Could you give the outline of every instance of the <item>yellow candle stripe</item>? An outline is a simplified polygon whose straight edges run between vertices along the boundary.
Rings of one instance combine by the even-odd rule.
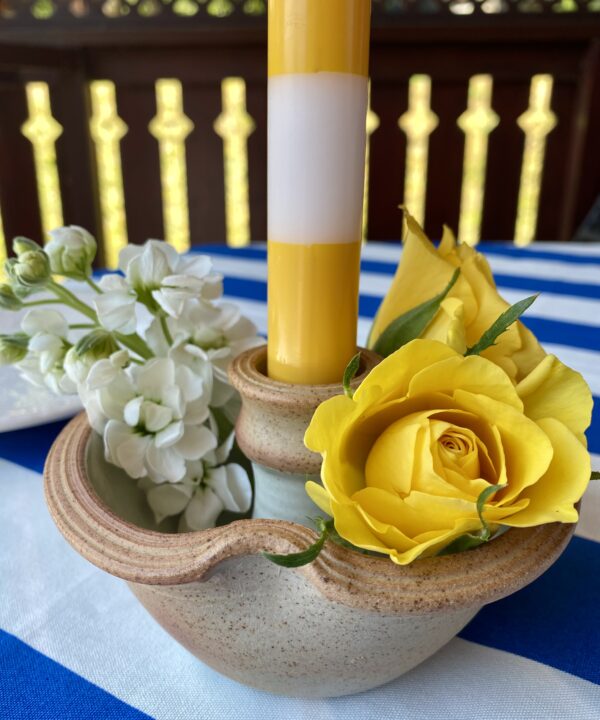
[[[368,76],[370,10],[371,0],[269,0],[269,76],[287,74],[335,72]]]
[[[269,283],[268,313],[269,319],[268,373],[271,378],[285,382],[305,384],[337,383],[341,382],[346,365],[356,352],[356,333],[358,309],[359,270],[361,242],[309,245],[275,242],[270,240],[268,249]]]

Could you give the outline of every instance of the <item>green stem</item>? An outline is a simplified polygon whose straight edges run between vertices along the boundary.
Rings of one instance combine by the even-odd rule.
[[[165,316],[161,314],[159,317],[162,330],[166,340],[166,341],[170,348],[173,344],[173,340],[170,332],[168,326],[167,320]]]
[[[82,323],[80,324],[70,324],[68,328],[76,330],[83,329],[93,329],[99,326],[94,324],[90,324]]]
[[[97,316],[93,309],[78,299],[73,293],[63,286],[60,285],[54,281],[51,281],[48,286],[48,289],[53,292],[60,299],[65,303],[97,323],[98,321]]]
[[[131,350],[145,360],[151,359],[154,355],[143,339],[138,336],[137,334],[127,335],[115,332],[114,335],[117,340],[128,349]]]
[[[97,316],[93,309],[78,299],[71,291],[55,282],[51,281],[48,288],[58,296],[66,304],[77,310],[92,320],[97,325],[99,324]],[[135,353],[145,360],[152,358],[154,355],[143,339],[136,334],[127,335],[115,332],[114,336],[122,345]]]
[[[27,302],[22,303],[22,307],[29,307],[45,305],[52,304],[66,304],[62,300],[56,299],[57,300],[51,299],[42,300]]]
[[[87,277],[86,276],[85,281],[96,293],[102,294],[103,290],[95,283],[91,277]]]

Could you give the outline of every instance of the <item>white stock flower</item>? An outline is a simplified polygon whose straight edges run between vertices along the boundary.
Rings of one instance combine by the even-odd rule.
[[[228,402],[235,393],[228,380],[228,369],[232,359],[246,350],[264,343],[263,339],[257,335],[257,329],[251,321],[242,315],[238,306],[225,302],[217,306],[209,306],[205,303],[197,303],[190,309],[187,319],[191,332],[188,338],[181,346],[184,352],[197,360],[208,361],[213,369],[214,377],[212,406],[218,407]]]
[[[84,381],[78,385],[78,392],[87,414],[90,425],[98,433],[102,436],[109,419],[120,421],[123,416],[123,409],[125,405],[134,395],[130,379],[124,371],[130,362],[129,354],[124,350],[119,350],[109,357],[96,361],[90,368]]]
[[[98,284],[104,293],[94,297],[94,304],[100,324],[108,331],[116,331],[126,334],[135,333],[137,326],[136,307],[137,297],[124,278],[114,274],[102,277]]]
[[[188,463],[186,475],[182,482],[171,484],[166,483],[152,487],[148,482],[142,485],[146,491],[148,501],[158,523],[166,517],[183,513],[179,523],[179,531],[188,531],[201,530],[214,527],[219,515],[225,510],[237,513],[245,513],[250,509],[252,498],[252,488],[246,472],[242,467],[234,463],[225,464],[233,446],[233,432],[221,446],[206,453],[202,459]]]
[[[204,376],[209,369],[213,376],[211,407],[222,407],[234,397],[234,390],[229,383],[227,372],[231,360],[245,350],[263,344],[264,340],[258,336],[256,328],[250,320],[242,315],[240,309],[234,304],[225,302],[215,305],[205,301],[197,300],[188,302],[183,315],[179,319],[168,318],[167,323],[173,339],[173,346],[168,345],[158,320],[156,318],[144,336],[154,353],[160,356],[168,355],[179,364],[187,365],[195,372]]]
[[[92,265],[97,249],[96,241],[90,233],[82,227],[72,225],[53,230],[48,233],[51,239],[46,245],[44,249],[49,257],[52,272],[58,274],[75,279],[82,280],[89,276],[92,271]]]
[[[70,346],[66,339],[69,327],[65,318],[58,311],[47,309],[33,309],[26,314],[21,323],[21,329],[30,339],[28,345],[28,354],[16,366],[24,377],[31,383],[39,387],[47,387],[57,394],[73,394],[77,391],[76,384],[65,374],[64,363],[65,356]]]
[[[183,256],[167,243],[157,240],[148,240],[143,246],[129,245],[122,250],[119,257],[119,267],[125,275],[126,281],[135,292],[142,303],[154,310],[160,308],[171,317],[179,317],[183,312],[187,301],[194,298],[215,299],[222,294],[222,277],[212,272],[212,262],[208,256],[194,255]]]
[[[185,366],[177,366],[170,358],[155,358],[140,366],[133,365],[97,389],[96,401],[108,418],[104,431],[105,453],[108,461],[122,468],[133,478],[149,477],[156,482],[179,482],[186,474],[186,461],[199,459],[217,445],[213,433],[203,425],[208,416],[208,397],[202,379]],[[86,383],[91,390],[97,382],[100,370],[94,366]]]

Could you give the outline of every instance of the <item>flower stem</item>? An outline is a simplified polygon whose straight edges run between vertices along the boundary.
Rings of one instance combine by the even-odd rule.
[[[161,314],[159,318],[160,320],[161,327],[167,343],[171,348],[173,344],[173,340],[170,332],[168,326],[167,320],[165,316]]]
[[[76,330],[81,329],[93,329],[97,327],[97,325],[89,323],[90,324],[83,323],[79,324],[70,324],[68,328]]]
[[[103,293],[103,291],[94,281],[91,277],[87,277],[86,276],[85,281],[96,293],[101,294]]]
[[[45,305],[52,304],[64,304],[63,300],[55,299],[48,299],[44,300],[26,302],[22,303],[22,307],[29,307]]]
[[[51,281],[48,286],[48,289],[53,292],[65,304],[70,306],[97,323],[98,321],[96,314],[93,309],[76,297],[73,293],[63,286],[60,285],[54,281]]]
[[[145,360],[151,359],[154,355],[143,339],[136,334],[127,335],[115,332],[114,335],[117,340],[124,346],[138,355]]]

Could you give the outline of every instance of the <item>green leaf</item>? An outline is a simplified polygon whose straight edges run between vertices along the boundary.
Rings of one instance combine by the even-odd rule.
[[[488,524],[483,515],[484,507],[488,499],[497,492],[507,487],[505,483],[504,485],[492,485],[484,489],[480,494],[477,500],[476,506],[478,515],[482,525],[481,530],[477,533],[468,533],[461,535],[436,554],[442,556],[456,553],[475,548],[485,543],[490,539],[491,533]]]
[[[317,541],[305,550],[297,553],[287,554],[273,554],[265,552],[260,553],[266,558],[277,565],[288,568],[294,568],[303,566],[314,561],[321,551],[333,526],[333,521],[325,521],[321,518],[316,518],[315,523],[320,531]]]
[[[386,357],[394,352],[407,343],[419,337],[434,318],[441,304],[457,281],[461,270],[457,268],[450,281],[444,290],[434,297],[409,311],[392,321],[379,337],[373,348],[381,357]]]
[[[516,303],[499,316],[495,322],[485,331],[477,343],[466,351],[465,356],[478,355],[488,348],[494,345],[497,338],[507,330],[512,324],[518,320],[537,298],[539,294],[535,294]]]
[[[343,379],[343,384],[344,394],[351,399],[353,398],[354,392],[350,385],[359,370],[361,357],[361,353],[359,352],[349,362],[344,372]]]
[[[598,471],[592,471],[591,474],[590,480],[593,481],[600,480],[600,472]]]
[[[507,487],[504,483],[503,485],[491,485],[483,490],[478,497],[476,505],[478,515],[482,524],[481,536],[484,537],[484,541],[488,540],[490,536],[489,526],[483,515],[484,506],[488,499],[497,492]]]

